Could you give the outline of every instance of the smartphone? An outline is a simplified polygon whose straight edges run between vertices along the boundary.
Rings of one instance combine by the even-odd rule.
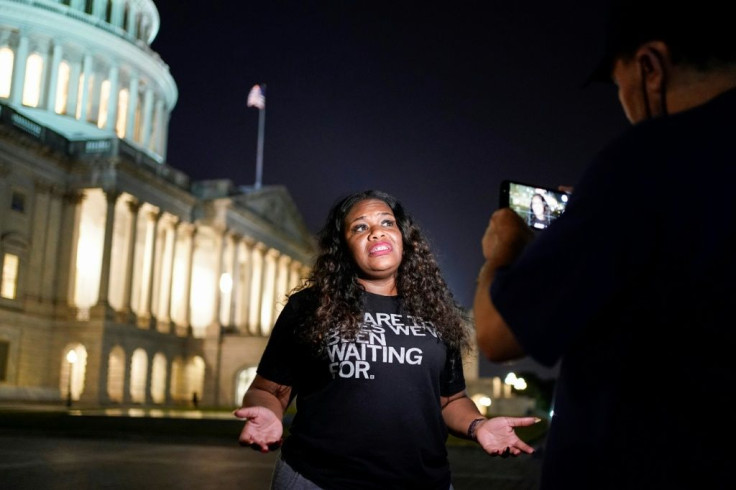
[[[532,229],[541,230],[546,228],[558,217],[563,213],[567,204],[570,194],[566,192],[555,189],[508,180],[504,180],[501,185],[500,192],[500,207],[509,207],[523,218]]]

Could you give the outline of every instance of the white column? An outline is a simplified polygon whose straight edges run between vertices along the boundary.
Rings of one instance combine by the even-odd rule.
[[[194,255],[195,255],[196,245],[196,237],[198,230],[195,226],[192,230],[190,237],[190,242],[187,272],[185,295],[185,302],[186,322],[188,333],[191,337],[192,334],[191,323],[191,297]]]
[[[288,289],[291,290],[298,286],[300,283],[302,278],[301,269],[302,265],[299,261],[293,260],[290,265],[289,278],[289,282]]]
[[[67,95],[66,114],[75,117],[78,97],[80,79],[81,67],[80,63],[70,61],[69,85]]]
[[[60,237],[63,237],[59,244],[59,286],[57,297],[57,305],[65,307],[73,304],[74,290],[74,285],[76,281],[76,261],[78,237],[78,228],[80,209],[80,204],[84,198],[83,194],[75,191],[64,196],[63,213]]]
[[[130,141],[135,141],[135,135],[134,131],[135,127],[135,118],[139,97],[138,91],[139,89],[139,77],[134,77],[130,79],[129,90],[129,100],[126,123],[125,138]]]
[[[153,109],[153,90],[147,88],[144,93],[144,97],[142,115],[141,140],[141,146],[147,149],[150,142],[151,132],[151,125]]]
[[[278,258],[280,254],[276,249],[269,249],[266,253],[265,258],[262,287],[261,307],[260,330],[260,334],[264,336],[269,334],[272,326],[276,287],[276,266]]]
[[[128,15],[127,24],[124,29],[134,38],[136,37],[136,23],[135,23],[137,15],[138,10],[133,2],[128,2]]]
[[[153,126],[151,133],[154,137],[153,141],[147,147],[157,154],[163,156],[163,152],[165,145],[165,140],[161,139],[165,132],[165,123],[166,119],[164,114],[165,110],[163,99],[160,98],[156,100],[154,112],[155,116],[155,120],[153,122]]]
[[[54,112],[55,108],[58,86],[58,72],[62,57],[63,47],[59,44],[54,44],[52,58],[50,68],[46,93],[47,97],[46,108],[47,112]]]
[[[260,321],[261,317],[260,312],[262,300],[262,287],[263,267],[265,247],[262,243],[258,243],[253,246],[251,257],[250,292],[248,314],[248,329],[251,334],[259,336],[261,329]]]
[[[51,184],[38,178],[34,183],[33,204],[31,208],[33,215],[29,222],[32,247],[30,249],[28,264],[28,273],[25,286],[26,297],[34,301],[39,301],[41,297],[42,279],[42,273],[44,265],[44,259],[45,245],[49,239],[51,228],[48,220]],[[3,178],[7,176],[3,174]]]
[[[133,281],[135,261],[135,253],[137,238],[138,215],[141,205],[139,202],[129,201],[128,205],[130,212],[130,229],[127,235],[128,245],[127,270],[124,279],[124,297],[123,301],[124,307],[129,316],[129,321],[134,321],[135,318],[132,306],[132,292],[134,285]]]
[[[161,123],[159,127],[158,137],[159,145],[157,152],[165,162],[167,155],[167,145],[168,139],[170,114],[167,108],[163,107],[160,115]],[[163,106],[163,101],[161,101],[161,102]]]
[[[275,294],[273,312],[273,319],[275,320],[285,304],[286,295],[289,290],[289,282],[290,270],[289,265],[292,259],[287,255],[281,255],[278,259],[276,271],[276,275]]]
[[[239,271],[238,264],[240,244],[241,237],[239,235],[233,234],[230,242],[231,252],[228,266],[232,285],[229,297],[229,301],[227,307],[226,325],[231,327],[235,326],[236,322],[235,309],[236,299],[239,293],[240,284],[238,284],[238,275]]]
[[[160,293],[163,297],[159,304],[157,313],[160,327],[164,333],[171,333],[172,329],[171,313],[172,297],[172,289],[174,273],[174,261],[176,248],[178,224],[178,218],[172,216],[167,222],[165,230],[165,246],[164,246],[159,289]],[[168,326],[164,329],[161,320]]]
[[[92,66],[92,58],[90,54],[85,54],[83,59],[82,70],[82,75],[81,79],[83,84],[81,88],[81,99],[78,101],[79,113],[78,121],[86,121],[88,113],[88,102],[90,95],[90,80],[93,75]]]
[[[158,233],[158,224],[162,213],[157,210],[152,210],[149,216],[151,224],[150,226],[151,234],[151,242],[149,248],[146,253],[150,254],[149,267],[147,279],[147,293],[144,299],[145,303],[145,316],[147,315],[149,319],[149,328],[155,329],[155,319],[152,314],[152,307],[154,283],[154,279],[155,275],[157,258],[156,254]]]
[[[50,197],[47,227],[48,233],[43,252],[44,256],[43,265],[41,269],[41,297],[43,301],[52,304],[56,290],[57,277],[59,273],[58,264],[62,262],[59,247],[60,237],[65,236],[62,229],[64,195],[61,189],[54,187],[50,190]],[[34,247],[38,244],[34,242]]]
[[[239,331],[242,333],[248,332],[251,283],[252,255],[251,249],[252,245],[249,239],[243,239],[238,247],[238,256],[236,268],[237,272],[238,290],[238,294],[235,305],[235,323]]]
[[[107,0],[94,0],[93,6],[92,13],[96,18],[104,19],[106,10]]]
[[[115,214],[116,203],[121,193],[108,190],[105,191],[107,208],[103,244],[103,253],[98,298],[98,305],[104,309],[106,314],[109,307],[109,290],[110,272],[113,235]]]
[[[110,83],[110,88],[108,104],[108,114],[104,129],[114,131],[117,118],[119,95],[119,68],[116,66],[111,66],[108,75],[108,79]]]
[[[17,50],[14,58],[13,77],[11,86],[10,101],[16,105],[21,105],[25,79],[26,66],[29,48],[29,42],[28,38],[24,33],[20,37]]]
[[[172,275],[169,294],[170,298],[168,309],[168,314],[173,330],[171,333],[182,336],[186,335],[186,309],[187,287],[186,283],[188,279],[189,253],[190,243],[188,237],[193,226],[189,223],[180,220],[175,224],[173,242],[174,240],[173,253]]]
[[[112,0],[112,10],[110,22],[113,25],[121,28],[125,28],[122,24],[124,15],[125,1],[123,0]]]
[[[237,241],[236,237],[230,233],[224,232],[222,239],[221,253],[218,280],[218,290],[217,313],[218,323],[223,326],[230,326],[233,324],[232,319],[232,298],[236,291],[234,267],[236,245]],[[226,275],[229,279],[230,289],[223,291],[223,279]]]

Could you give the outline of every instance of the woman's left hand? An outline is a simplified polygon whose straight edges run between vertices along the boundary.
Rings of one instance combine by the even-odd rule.
[[[519,439],[513,427],[533,425],[541,420],[535,417],[494,417],[483,422],[478,425],[475,432],[477,441],[488,454],[502,456],[506,456],[510,455],[517,456],[523,452],[530,454],[534,452],[534,448]]]

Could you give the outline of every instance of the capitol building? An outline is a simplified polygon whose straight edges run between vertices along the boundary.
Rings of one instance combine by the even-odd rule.
[[[0,402],[27,402],[102,407],[165,407],[188,406],[236,408],[250,383],[277,316],[285,304],[286,295],[307,276],[316,252],[316,241],[284,186],[237,186],[228,180],[193,181],[167,159],[168,126],[179,92],[167,64],[151,48],[161,21],[153,0],[0,0]],[[526,413],[530,401],[516,396],[500,377],[478,378],[477,354],[465,363],[469,393],[484,413]]]
[[[177,103],[178,89],[166,63],[150,47],[159,29],[159,14],[152,0],[0,0],[0,401],[62,402],[106,406],[125,405],[164,406],[187,405],[195,398],[204,406],[237,407],[252,376],[286,294],[308,274],[316,244],[286,189],[280,186],[238,187],[228,180],[192,181],[166,159],[169,118]]]

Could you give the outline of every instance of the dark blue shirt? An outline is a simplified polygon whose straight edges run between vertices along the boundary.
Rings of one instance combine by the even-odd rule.
[[[734,333],[736,294],[736,92],[730,91],[700,107],[635,125],[595,157],[574,190],[565,213],[537,238],[514,265],[499,271],[491,289],[492,300],[528,355],[548,367],[560,362],[551,428],[546,442],[542,489],[725,488],[733,483],[734,430],[731,394],[736,378]]]

